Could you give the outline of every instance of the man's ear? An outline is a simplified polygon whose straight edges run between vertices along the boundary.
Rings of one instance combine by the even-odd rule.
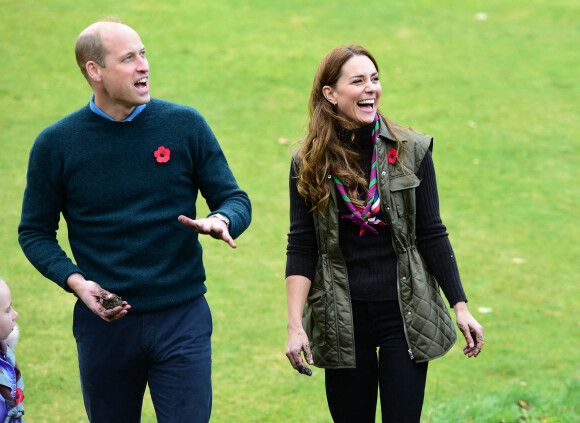
[[[102,73],[102,69],[100,65],[93,61],[88,61],[85,66],[86,66],[86,70],[89,77],[95,82],[100,82],[102,78],[101,73]]]
[[[324,96],[331,104],[336,105],[337,103],[337,101],[334,94],[334,89],[333,91],[332,87],[326,85],[322,88],[322,92]]]

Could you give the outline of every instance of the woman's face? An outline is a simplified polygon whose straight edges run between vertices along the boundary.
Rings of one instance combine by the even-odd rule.
[[[354,128],[362,127],[373,122],[378,109],[378,106],[382,91],[378,72],[372,61],[366,55],[355,55],[345,62],[341,70],[341,74],[335,86],[336,87],[323,86],[323,93],[326,99],[336,106],[338,115],[348,120]]]

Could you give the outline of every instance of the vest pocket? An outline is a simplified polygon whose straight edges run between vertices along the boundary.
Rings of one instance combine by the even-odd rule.
[[[404,307],[405,321],[407,325],[408,340],[413,347],[414,358],[419,362],[429,360],[442,356],[452,347],[456,340],[456,332],[453,321],[440,292],[440,288],[435,278],[428,271],[424,260],[416,248],[408,249],[409,256],[409,277],[402,293]]]
[[[397,216],[400,217],[408,215],[413,215],[416,213],[415,204],[415,192],[414,190],[420,183],[419,179],[413,174],[409,175],[402,175],[391,178],[389,182],[390,194],[390,202],[391,209],[397,211]]]
[[[326,316],[326,298],[324,290],[311,290],[306,303],[303,320],[304,329],[309,339],[311,346],[322,346],[326,344],[325,334]]]

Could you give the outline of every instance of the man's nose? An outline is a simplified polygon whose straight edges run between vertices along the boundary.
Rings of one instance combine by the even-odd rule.
[[[138,70],[141,71],[145,71],[145,72],[149,70],[149,66],[148,61],[145,57],[140,57],[138,60]]]

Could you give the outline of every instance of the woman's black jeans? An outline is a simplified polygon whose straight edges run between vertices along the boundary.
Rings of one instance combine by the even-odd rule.
[[[382,421],[390,423],[419,423],[423,402],[428,363],[417,363],[410,359],[398,301],[368,302],[353,301],[353,312],[356,358],[356,369],[326,369],[325,374],[327,401],[334,422],[375,423],[377,397],[377,387],[380,391]]]

